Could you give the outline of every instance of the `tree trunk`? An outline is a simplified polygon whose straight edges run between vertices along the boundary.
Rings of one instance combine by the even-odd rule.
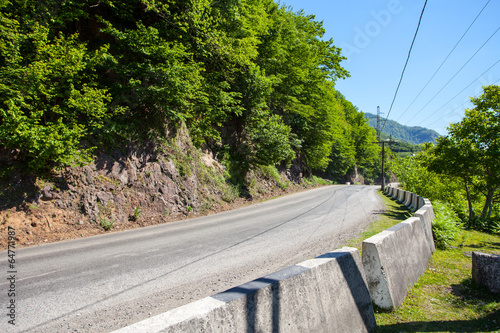
[[[489,218],[491,217],[493,205],[493,201],[495,190],[496,189],[489,189],[486,198],[486,200],[481,216],[482,219]]]
[[[475,215],[472,203],[471,195],[470,194],[470,190],[468,184],[466,180],[464,180],[466,192],[468,202],[469,214],[469,220],[471,220],[473,219]]]

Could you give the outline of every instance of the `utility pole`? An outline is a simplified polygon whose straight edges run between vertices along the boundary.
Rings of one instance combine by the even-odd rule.
[[[377,129],[376,127],[377,135],[377,140],[380,141],[381,139],[381,115],[384,113],[380,112],[380,108],[381,107],[377,106]]]
[[[372,142],[374,143],[381,144],[382,146],[382,162],[381,181],[381,188],[383,192],[385,189],[385,174],[384,170],[385,158],[385,145],[387,144],[389,145],[397,142],[392,140],[392,134],[389,139],[382,141],[380,139],[376,142]]]

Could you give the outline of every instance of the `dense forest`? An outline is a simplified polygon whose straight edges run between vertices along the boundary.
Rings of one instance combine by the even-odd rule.
[[[56,0],[0,0],[0,148],[2,156],[9,155],[10,168],[22,168],[30,172],[46,172],[56,168],[89,162],[96,151],[129,142],[151,141],[160,143],[182,126],[186,127],[195,146],[213,151],[241,174],[258,165],[290,165],[293,161],[309,172],[320,171],[339,179],[356,168],[372,178],[379,147],[373,144],[375,137],[363,114],[335,89],[335,81],[350,76],[340,63],[345,59],[332,40],[325,40],[323,24],[301,11],[295,12],[270,0],[141,0],[119,1],[106,0],[84,1]]]
[[[403,125],[395,121],[388,119],[385,123],[383,133],[387,137],[392,136],[392,138],[400,140],[416,145],[428,142],[432,142],[435,143],[437,138],[441,135],[435,131],[423,127],[415,126],[412,127]],[[366,116],[369,120],[370,127],[377,128],[377,115],[369,113],[365,113]],[[382,116],[382,121],[386,120]]]

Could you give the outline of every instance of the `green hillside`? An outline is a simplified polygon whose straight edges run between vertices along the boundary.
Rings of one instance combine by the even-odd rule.
[[[387,120],[383,130],[382,137],[384,137],[384,134],[393,138],[397,140],[402,140],[409,143],[414,144],[419,144],[427,142],[435,142],[440,135],[436,131],[421,127],[417,126],[413,127],[402,125],[395,121],[391,120]],[[369,125],[376,129],[377,125],[377,115],[369,113],[365,113],[365,115],[369,121]]]
[[[356,107],[335,89],[335,82],[350,75],[340,64],[345,58],[331,40],[325,40],[323,23],[301,11],[295,12],[273,0],[195,1],[143,0],[115,1],[42,1],[0,0],[0,168],[0,175],[11,175],[13,170],[29,174],[42,173],[88,163],[105,151],[112,151],[130,145],[152,142],[159,147],[165,146],[183,127],[196,148],[210,152],[222,160],[234,179],[244,180],[249,170],[260,167],[297,165],[307,173],[327,171],[340,177],[356,169],[372,178],[380,148],[374,143],[375,134]]]

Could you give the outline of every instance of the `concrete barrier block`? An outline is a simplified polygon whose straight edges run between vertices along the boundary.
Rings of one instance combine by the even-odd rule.
[[[404,203],[404,202],[406,196],[406,192],[405,190],[401,190],[399,198],[398,198],[400,203]]]
[[[413,193],[412,198],[411,209],[415,211],[419,209],[421,207],[418,207],[418,198],[419,196]]]
[[[153,317],[114,332],[235,332],[369,332],[376,327],[375,317],[358,249],[344,248],[326,254],[215,295]]]
[[[428,205],[432,206],[431,201],[429,199],[425,198],[421,199],[423,200],[423,205]]]
[[[423,207],[425,203],[424,202],[424,198],[420,197],[419,196],[418,203],[418,208],[419,208]]]
[[[424,199],[424,204],[425,202],[424,206],[428,206],[430,219],[432,221],[434,218],[435,220],[435,215],[432,204],[431,204],[430,200],[426,199]]]
[[[414,213],[415,217],[419,218],[424,230],[425,235],[429,248],[432,253],[435,251],[435,245],[433,237],[432,226],[432,220],[434,217],[434,213],[432,205],[424,205]]]
[[[411,197],[413,193],[408,191],[406,191],[405,195],[404,204],[406,207],[410,207],[411,201]]]
[[[415,193],[411,193],[411,196],[409,204],[409,209],[415,211],[415,199],[413,199],[417,196],[416,195]]]
[[[472,275],[474,280],[480,285],[485,287],[491,291],[495,293],[500,293],[500,255],[491,254],[487,254],[479,252],[472,252]]]
[[[398,188],[393,188],[393,190],[391,194],[391,197],[395,199],[397,198]]]
[[[384,309],[390,309],[398,307],[403,301],[407,292],[425,271],[431,254],[420,219],[412,217],[364,241],[362,247],[362,260],[371,297],[374,304]]]
[[[405,194],[406,191],[402,190],[400,190],[398,191],[398,195],[397,199],[399,202],[403,202]]]

